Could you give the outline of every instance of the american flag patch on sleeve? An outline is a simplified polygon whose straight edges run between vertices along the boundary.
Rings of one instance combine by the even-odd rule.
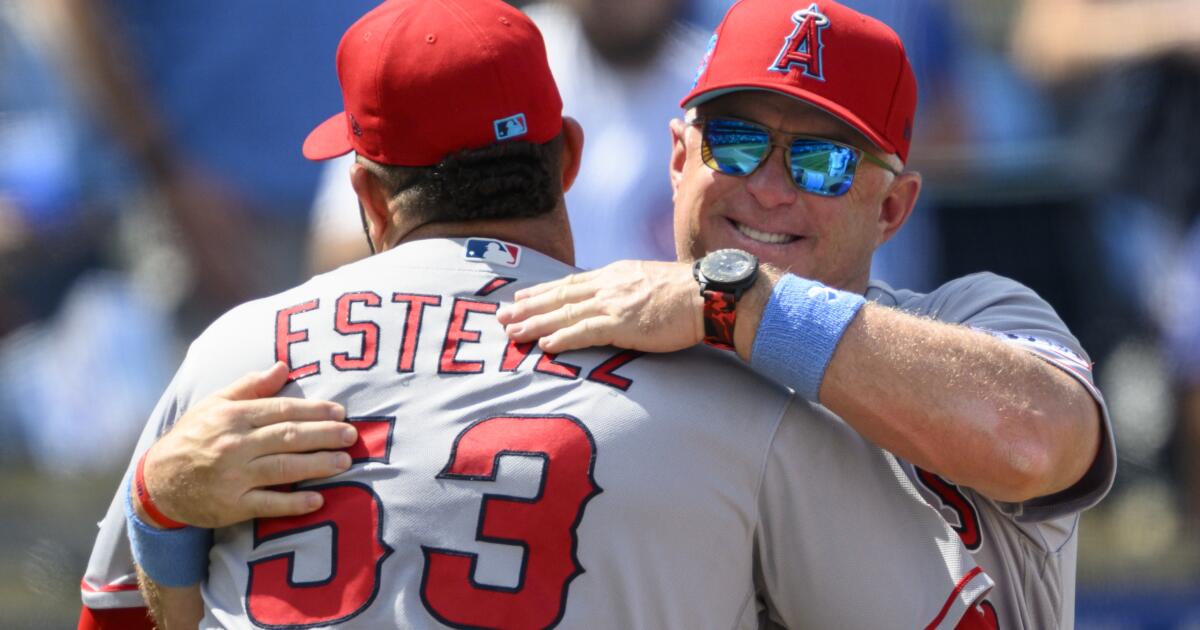
[[[1061,367],[1077,373],[1090,381],[1093,364],[1084,357],[1065,345],[1049,340],[1029,335],[1001,332],[977,328],[976,330],[987,333],[1005,342],[1024,348]]]

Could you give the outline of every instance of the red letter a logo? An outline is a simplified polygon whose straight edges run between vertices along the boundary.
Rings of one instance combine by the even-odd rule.
[[[831,25],[828,17],[821,13],[816,2],[807,8],[795,12],[791,18],[795,25],[769,70],[785,73],[790,72],[792,68],[798,66],[802,67],[806,76],[824,81],[823,80],[821,31]]]

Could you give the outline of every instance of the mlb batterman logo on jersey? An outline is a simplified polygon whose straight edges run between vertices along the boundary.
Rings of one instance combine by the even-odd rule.
[[[479,261],[502,265],[510,267],[517,267],[520,263],[522,247],[496,239],[486,238],[471,238],[466,241],[464,258],[468,260]]]

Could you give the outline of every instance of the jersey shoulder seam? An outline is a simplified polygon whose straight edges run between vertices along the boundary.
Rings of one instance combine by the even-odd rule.
[[[789,410],[796,400],[796,393],[789,392],[778,412],[761,458],[760,467],[755,489],[754,516],[755,530],[759,526],[761,519],[761,496],[767,471],[778,432]]]

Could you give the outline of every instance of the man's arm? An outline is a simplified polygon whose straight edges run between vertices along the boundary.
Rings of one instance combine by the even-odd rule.
[[[878,445],[930,471],[1000,501],[1017,502],[1051,494],[1076,484],[1094,460],[1100,444],[1100,417],[1094,400],[1084,387],[1058,368],[983,333],[866,303],[850,323],[826,368],[818,401]],[[688,263],[621,262],[518,292],[515,304],[501,309],[497,317],[513,340],[537,340],[546,352],[555,352],[601,344],[651,351],[671,351],[697,344],[702,340],[702,303]],[[751,364],[763,314],[783,273],[764,266],[756,284],[738,303],[734,345],[739,356]],[[790,386],[786,374],[766,373]]]
[[[157,584],[138,567],[137,571],[139,588],[158,630],[173,630],[198,627],[204,615],[204,605],[199,585],[183,588],[168,588]]]
[[[914,316],[882,306],[866,304],[848,328],[830,362],[820,389],[820,401],[869,439],[911,462],[996,500],[1016,503],[1067,489],[1083,478],[1100,448],[1100,417],[1096,403],[1084,386],[1063,371],[1027,352],[1006,344],[985,333]]]
[[[319,508],[321,495],[306,491],[287,492],[264,489],[272,485],[328,476],[344,470],[342,454],[331,452],[346,447],[348,424],[336,421],[344,417],[344,409],[334,403],[292,398],[270,398],[287,382],[287,365],[279,363],[264,372],[252,373],[207,398],[185,413],[165,436],[148,451],[144,472],[144,483],[155,504],[169,518],[200,527],[215,527],[241,522],[251,518],[305,514]],[[125,489],[123,485],[104,520],[82,586],[84,602],[78,629],[97,630],[149,627],[142,598],[126,596],[137,589],[131,581],[136,572],[129,555],[126,520],[121,509]],[[158,422],[151,422],[135,455],[135,462],[155,439]],[[162,527],[145,510],[140,501],[132,501],[139,520],[153,527]],[[171,413],[168,402],[160,402],[160,413]]]

